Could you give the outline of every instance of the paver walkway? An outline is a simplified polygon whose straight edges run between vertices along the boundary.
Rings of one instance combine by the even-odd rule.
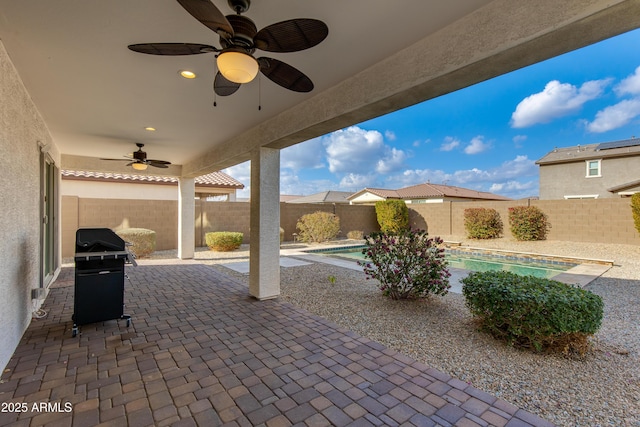
[[[26,412],[0,411],[0,425],[41,426],[269,426],[385,426],[404,425],[427,426],[547,426],[551,424],[504,401],[314,315],[278,300],[259,302],[249,297],[247,287],[203,264],[179,263],[172,265],[143,265],[126,268],[131,280],[125,286],[126,313],[132,315],[132,325],[128,329],[124,320],[82,326],[78,337],[71,338],[73,303],[73,268],[65,267],[45,302],[46,318],[33,321],[2,377],[0,400],[5,408],[26,408]]]

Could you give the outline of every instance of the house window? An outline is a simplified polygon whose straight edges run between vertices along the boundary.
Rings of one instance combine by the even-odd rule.
[[[565,200],[576,199],[597,199],[599,195],[595,194],[596,195],[591,194],[593,195],[565,195],[564,198]]]
[[[586,176],[587,178],[594,177],[601,177],[601,160],[587,160],[586,163]]]

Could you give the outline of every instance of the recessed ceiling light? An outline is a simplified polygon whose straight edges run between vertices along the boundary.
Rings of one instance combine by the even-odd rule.
[[[195,73],[191,71],[187,70],[180,70],[179,73],[183,78],[188,79],[193,79],[197,77]]]
[[[152,127],[148,126],[150,127],[147,127],[143,128],[147,131],[154,132],[152,131],[156,131],[156,128]]]

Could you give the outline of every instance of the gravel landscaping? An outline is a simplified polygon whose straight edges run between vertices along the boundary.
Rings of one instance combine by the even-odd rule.
[[[450,293],[443,297],[432,297],[423,301],[393,301],[382,296],[374,281],[367,280],[362,272],[320,263],[281,269],[281,299],[296,305],[394,349],[493,394],[559,425],[568,426],[640,426],[640,246],[601,244],[549,241],[520,242],[504,239],[485,241],[469,241],[458,236],[443,236],[444,240],[457,241],[469,246],[578,257],[615,260],[615,266],[585,287],[602,297],[605,303],[605,317],[601,328],[593,340],[593,348],[582,361],[556,355],[538,354],[511,348],[478,331],[460,294]],[[225,263],[249,260],[246,244],[237,251],[226,253],[213,252],[203,249],[196,251],[196,259],[248,284],[248,276],[223,267]],[[170,256],[176,252],[154,253],[153,258]]]

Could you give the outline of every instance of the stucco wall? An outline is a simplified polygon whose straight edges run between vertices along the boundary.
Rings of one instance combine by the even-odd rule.
[[[601,159],[601,177],[586,177],[586,161],[540,166],[540,200],[553,200],[562,199],[566,196],[585,195],[598,195],[598,198],[620,198],[617,194],[611,193],[606,189],[637,180],[640,167],[640,156],[633,157]]]
[[[16,72],[1,42],[0,43],[0,168],[2,175],[2,205],[0,219],[0,235],[2,239],[0,258],[2,262],[0,269],[0,349],[0,368],[5,367],[31,319],[32,312],[31,289],[40,287],[40,151],[38,143],[51,144],[51,138],[45,125]],[[58,157],[54,149],[49,151],[54,157]]]

